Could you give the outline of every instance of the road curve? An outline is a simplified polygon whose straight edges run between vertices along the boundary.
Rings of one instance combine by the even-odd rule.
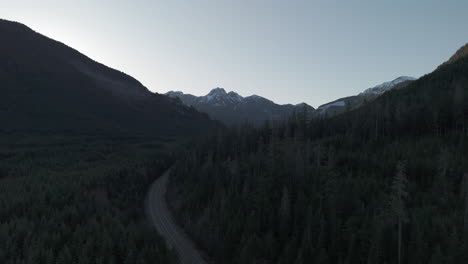
[[[180,227],[177,226],[167,206],[165,196],[170,169],[169,169],[152,184],[148,193],[146,207],[148,216],[151,222],[156,228],[159,233],[164,237],[168,245],[177,251],[179,258],[181,264],[207,264],[200,253],[196,248],[194,244]]]

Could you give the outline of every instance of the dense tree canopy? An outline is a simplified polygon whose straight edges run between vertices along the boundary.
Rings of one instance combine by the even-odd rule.
[[[467,207],[468,137],[466,125],[468,121],[468,59],[462,59],[416,81],[407,88],[390,92],[356,110],[329,119],[307,120],[305,113],[298,113],[287,122],[271,124],[258,128],[248,126],[221,132],[216,136],[196,145],[179,160],[171,178],[169,200],[178,220],[209,254],[222,263],[461,263],[468,258]]]
[[[29,263],[33,264],[70,263],[126,263],[175,263],[176,258],[173,252],[168,251],[163,241],[144,218],[143,203],[148,185],[152,181],[169,165],[168,160],[159,151],[163,149],[157,144],[147,142],[143,143],[133,138],[84,138],[86,137],[52,139],[52,137],[36,138],[15,137],[11,135],[3,135],[0,152],[0,263]]]

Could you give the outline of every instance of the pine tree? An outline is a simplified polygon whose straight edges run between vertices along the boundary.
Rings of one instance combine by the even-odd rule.
[[[391,214],[397,222],[398,228],[398,264],[401,264],[402,238],[402,226],[408,219],[405,206],[405,201],[408,195],[407,190],[406,192],[407,181],[405,169],[405,165],[403,162],[399,162],[397,166],[397,172],[393,180],[391,191],[392,191],[390,201],[390,212]]]
[[[290,197],[288,189],[285,186],[282,191],[282,195],[279,213],[280,214],[281,226],[281,234],[283,238],[284,239],[287,235],[289,231],[289,228],[291,216],[291,204]]]

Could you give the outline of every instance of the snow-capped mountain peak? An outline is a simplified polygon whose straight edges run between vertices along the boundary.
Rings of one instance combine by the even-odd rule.
[[[359,107],[365,103],[371,101],[388,91],[394,89],[402,88],[406,86],[411,81],[417,80],[416,78],[405,76],[401,76],[391,81],[385,82],[374,87],[366,89],[366,90],[356,95],[352,96],[345,97],[320,106],[318,108],[315,112],[315,116],[321,117],[326,116],[333,116]]]
[[[225,95],[227,94],[224,88],[222,88],[218,87],[213,89],[206,95],[209,96],[216,96]]]
[[[217,87],[217,88],[212,89],[206,96],[202,97],[199,99],[205,103],[207,103],[212,104],[216,106],[224,105],[233,103],[237,103],[243,100],[243,97],[236,93],[231,91],[232,92],[226,93],[225,89]]]
[[[404,82],[408,81],[412,81],[416,80],[416,78],[407,76],[401,76],[389,82],[385,82],[381,84],[371,88],[366,89],[365,91],[360,94],[381,94],[393,88],[397,85]]]
[[[285,105],[279,105],[261,96],[255,95],[244,97],[233,91],[226,92],[225,89],[217,87],[213,89],[205,96],[196,96],[173,91],[166,93],[167,96],[179,98],[185,104],[193,107],[202,112],[208,113],[213,118],[222,121],[227,124],[241,123],[245,121],[251,121],[258,124],[262,123],[267,120],[279,120],[288,118],[294,111],[302,111],[306,106],[309,112],[313,112],[314,108],[304,103],[296,105],[289,104]]]

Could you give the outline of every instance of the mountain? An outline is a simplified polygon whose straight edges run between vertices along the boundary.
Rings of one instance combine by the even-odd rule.
[[[443,64],[434,71],[411,82],[403,89],[393,89],[376,98],[372,101],[344,114],[335,116],[327,123],[327,127],[323,127],[326,131],[330,127],[330,131],[319,133],[338,133],[349,134],[358,133],[374,139],[384,136],[398,138],[404,137],[408,138],[426,135],[438,137],[447,136],[451,133],[460,133],[465,137],[468,130],[468,56],[462,56],[450,63]],[[351,124],[351,128],[347,127]]]
[[[405,82],[412,81],[416,80],[416,78],[405,76],[401,76],[392,81],[386,82],[383,83],[372,88],[367,89],[363,92],[360,94],[381,94],[394,88],[398,85]]]
[[[465,57],[468,56],[468,43],[466,43],[466,44],[457,50],[454,55],[451,56],[448,61],[444,62],[439,68],[445,65],[454,63],[455,62],[460,59]]]
[[[405,76],[401,76],[391,81],[383,83],[365,90],[358,95],[341,98],[325,104],[318,107],[314,114],[315,117],[328,117],[343,113],[350,110],[355,109],[361,106],[365,103],[369,102],[375,99],[381,95],[393,89],[400,89],[405,87],[416,79],[416,78]]]
[[[299,112],[305,109],[310,113],[315,109],[305,103],[294,105],[290,104],[280,105],[260,96],[255,95],[244,97],[232,91],[227,93],[224,89],[219,87],[211,90],[206,96],[196,96],[178,91],[171,91],[165,94],[170,97],[180,99],[184,105],[191,106],[200,111],[209,114],[212,118],[223,122],[228,125],[237,124],[247,121],[259,124],[266,120],[283,120],[289,117],[295,111]]]
[[[211,121],[208,116],[181,104],[175,100],[163,95],[152,93],[133,77],[94,61],[70,47],[42,35],[19,23],[0,20],[0,34],[2,38],[0,45],[0,124],[0,132],[11,132],[70,133],[140,133],[157,136],[193,133],[202,133],[211,127],[217,126],[216,122]]]

